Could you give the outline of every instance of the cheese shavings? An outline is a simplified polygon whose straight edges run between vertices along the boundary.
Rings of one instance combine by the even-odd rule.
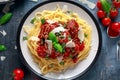
[[[4,36],[8,35],[7,34],[5,30],[1,31],[0,32],[3,36]]]
[[[73,42],[71,41],[73,40],[70,41],[66,43],[66,47],[75,47],[75,43]]]
[[[50,54],[51,54],[52,48],[52,41],[50,40],[45,40],[45,41],[48,45],[48,49]]]
[[[0,59],[2,61],[3,61],[7,58],[5,56],[1,56]]]
[[[80,28],[78,32],[78,37],[82,43],[83,40],[84,42],[84,31],[83,33],[82,28]]]

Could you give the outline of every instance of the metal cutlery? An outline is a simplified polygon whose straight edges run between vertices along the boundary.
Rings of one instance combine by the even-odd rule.
[[[120,39],[117,44],[117,61],[120,61]]]

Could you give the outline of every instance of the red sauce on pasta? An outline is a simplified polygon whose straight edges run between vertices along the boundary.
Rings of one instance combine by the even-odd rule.
[[[47,56],[48,60],[50,58],[55,59],[60,56],[63,56],[63,60],[68,58],[72,58],[70,59],[75,63],[76,63],[78,59],[77,60],[78,53],[79,55],[81,50],[82,51],[84,49],[85,45],[84,46],[84,41],[81,42],[79,38],[78,39],[78,34],[79,28],[78,23],[73,19],[71,20],[70,20],[66,23],[59,22],[49,23],[47,21],[43,24],[42,24],[40,28],[40,32],[38,36],[38,38],[41,40],[39,41],[38,42],[39,47],[38,45],[37,49],[37,53],[39,57],[46,58]],[[57,37],[58,42],[63,48],[63,52],[60,52],[56,50],[53,46],[52,44],[52,48],[51,53],[52,54],[48,53],[48,45],[45,41],[47,38],[48,40],[48,34],[54,29],[60,26],[58,25],[60,24],[65,28],[63,29],[67,29],[64,31],[62,31],[59,33],[63,35],[66,34],[66,37]],[[75,47],[66,47],[65,44],[69,41],[71,40],[75,43]],[[56,36],[59,34],[55,34]]]

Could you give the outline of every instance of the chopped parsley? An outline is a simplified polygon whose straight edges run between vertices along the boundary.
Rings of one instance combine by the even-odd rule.
[[[52,63],[50,64],[49,65],[50,68],[53,67],[54,64]]]
[[[5,45],[0,45],[0,51],[5,51],[7,49]]]
[[[71,40],[71,36],[69,34],[68,38],[69,42]]]
[[[55,34],[56,36],[60,36],[62,34],[60,32],[56,32]]]
[[[41,23],[44,24],[46,22],[44,18],[42,20],[41,18]]]
[[[71,58],[73,58],[73,55],[71,54],[68,56]]]
[[[45,58],[47,61],[49,59],[49,55],[46,55]]]
[[[26,40],[29,39],[25,36],[24,35],[23,40]]]
[[[66,44],[65,43],[61,44],[61,45],[63,49],[62,53],[66,52],[65,51],[65,48]]]
[[[84,35],[86,38],[88,36],[85,32]]]
[[[64,65],[65,63],[66,62],[62,61],[61,60],[60,65]]]
[[[71,52],[74,53],[76,51],[73,49],[71,49]]]
[[[61,46],[64,48],[65,48],[66,44],[64,42]]]
[[[65,22],[63,25],[64,29],[67,25]]]
[[[72,14],[74,12],[70,11],[67,11],[67,13]]]
[[[30,22],[31,24],[35,24],[34,23],[36,19],[37,18],[33,18]]]

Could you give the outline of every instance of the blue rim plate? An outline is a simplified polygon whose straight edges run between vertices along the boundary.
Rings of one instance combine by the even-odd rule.
[[[58,80],[69,79],[73,79],[77,77],[81,76],[87,72],[93,65],[97,59],[99,55],[102,45],[102,37],[100,28],[97,21],[91,12],[87,9],[81,5],[75,2],[71,1],[68,1],[64,0],[66,1],[54,0],[49,0],[51,1],[46,1],[39,4],[34,7],[28,11],[22,20],[19,26],[17,34],[17,44],[18,50],[20,54],[20,57],[25,66],[31,71],[40,77],[44,78],[45,79]],[[48,10],[55,10],[55,9],[58,3],[60,7],[61,7],[65,5],[69,6],[68,7],[68,9],[72,10],[72,11],[77,13],[78,14],[80,18],[84,19],[90,26],[91,24],[92,30],[92,38],[91,49],[89,54],[88,57],[79,63],[78,62],[77,66],[71,69],[69,69],[63,73],[53,73],[45,75],[41,75],[41,72],[38,66],[33,60],[27,47],[26,43],[27,42],[22,40],[24,35],[26,35],[23,29],[23,25],[26,25],[31,26],[30,22],[31,18],[33,18],[35,13],[39,11]]]

